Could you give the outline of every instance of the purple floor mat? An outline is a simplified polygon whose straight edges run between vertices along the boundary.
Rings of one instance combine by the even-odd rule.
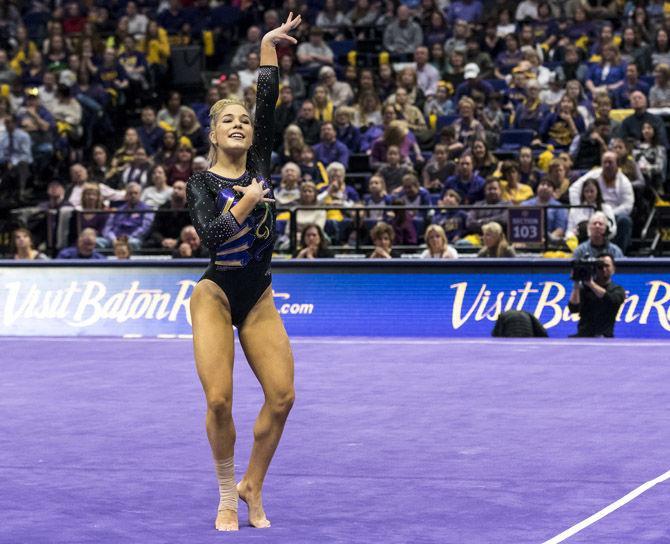
[[[670,445],[668,343],[632,341],[475,341],[295,339],[297,400],[266,482],[264,503],[273,528],[263,531],[244,526],[236,535],[213,531],[218,492],[204,428],[204,400],[194,368],[189,340],[33,339],[0,339],[0,543],[258,542],[277,543],[543,543],[670,469]],[[669,543],[670,484],[667,480],[569,539],[570,543]],[[261,391],[238,348],[236,356],[234,410],[237,432],[236,466],[239,478],[250,453],[252,423],[262,401]]]

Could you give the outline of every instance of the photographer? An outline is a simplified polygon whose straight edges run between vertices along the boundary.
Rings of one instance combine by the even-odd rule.
[[[613,331],[616,317],[619,309],[626,297],[624,288],[610,281],[616,269],[614,259],[610,253],[603,253],[597,257],[597,260],[587,259],[574,262],[571,277],[573,285],[568,307],[571,312],[581,314],[576,337],[614,337]]]

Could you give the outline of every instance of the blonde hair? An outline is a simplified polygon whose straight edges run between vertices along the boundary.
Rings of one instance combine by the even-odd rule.
[[[432,224],[427,227],[425,232],[424,237],[430,251],[430,246],[428,243],[428,239],[429,235],[433,233],[437,233],[442,240],[444,245],[443,251],[447,250],[448,244],[448,240],[445,231],[443,227],[437,224]]]
[[[498,238],[498,242],[495,251],[497,257],[504,257],[508,248],[508,244],[502,227],[499,223],[495,222],[490,222],[482,225],[482,233],[484,234],[488,233],[495,234]]]
[[[246,104],[242,101],[236,98],[226,98],[219,100],[211,107],[209,115],[210,119],[210,137],[215,131],[216,125],[224,109],[229,106],[236,105],[243,107],[248,112]],[[210,138],[210,146],[208,154],[208,159],[212,167],[216,162],[217,148]]]

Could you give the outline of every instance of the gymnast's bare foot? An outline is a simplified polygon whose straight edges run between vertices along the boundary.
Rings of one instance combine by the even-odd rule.
[[[233,510],[222,510],[219,511],[216,519],[215,526],[218,531],[239,531],[238,517],[237,512]]]
[[[244,479],[237,485],[237,487],[239,498],[247,504],[249,513],[249,524],[256,528],[267,528],[271,526],[270,522],[267,518],[263,509],[262,503],[262,499],[260,490],[254,491]]]

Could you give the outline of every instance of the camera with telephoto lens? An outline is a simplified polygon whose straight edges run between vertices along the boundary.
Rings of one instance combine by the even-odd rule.
[[[595,277],[598,269],[603,268],[603,263],[597,259],[589,257],[586,257],[572,262],[572,279],[576,281],[587,281]]]

